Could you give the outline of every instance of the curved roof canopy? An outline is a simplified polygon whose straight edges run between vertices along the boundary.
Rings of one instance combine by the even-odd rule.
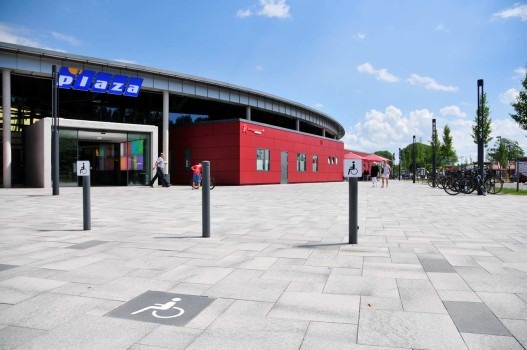
[[[249,107],[276,116],[297,120],[301,122],[323,130],[327,137],[342,138],[345,133],[343,126],[331,117],[319,111],[298,103],[272,95],[250,89],[204,78],[133,64],[107,60],[36,48],[11,44],[0,42],[0,69],[9,69],[18,74],[23,74],[47,77],[51,77],[53,65],[65,66],[142,78],[143,82],[142,89],[153,91],[168,91],[172,94],[236,105]]]

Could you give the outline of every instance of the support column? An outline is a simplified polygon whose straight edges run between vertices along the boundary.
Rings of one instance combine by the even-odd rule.
[[[163,125],[162,138],[163,142],[162,147],[162,151],[165,155],[167,161],[169,161],[169,124],[169,91],[163,91]],[[168,172],[168,166],[164,168],[165,174]]]
[[[3,120],[3,184],[4,188],[12,188],[12,160],[11,137],[11,87],[10,70],[4,69],[2,73],[2,82],[3,96],[2,100]]]
[[[248,106],[246,108],[246,119],[249,121],[251,121],[251,108],[252,107]]]
[[[296,119],[296,124],[295,128],[296,126],[296,131],[300,131],[300,120],[298,119]]]

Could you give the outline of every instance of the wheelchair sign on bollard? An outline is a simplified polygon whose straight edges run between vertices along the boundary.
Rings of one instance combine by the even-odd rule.
[[[358,244],[358,228],[359,230],[358,221],[358,178],[362,176],[362,159],[344,159],[344,177],[348,178],[349,184],[349,244]]]
[[[77,161],[77,176],[83,177],[83,230],[91,230],[91,224],[90,189],[90,161]]]

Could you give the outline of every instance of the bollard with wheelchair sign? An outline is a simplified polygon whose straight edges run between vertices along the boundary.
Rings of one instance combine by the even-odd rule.
[[[359,230],[358,221],[358,178],[362,176],[362,159],[344,159],[344,177],[348,178],[349,184],[349,244],[358,244],[358,228]]]
[[[90,161],[77,161],[77,176],[83,177],[83,230],[91,230],[91,224],[90,191]]]

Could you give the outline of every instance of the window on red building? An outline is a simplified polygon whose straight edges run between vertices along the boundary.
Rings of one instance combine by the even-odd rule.
[[[312,162],[312,171],[314,172],[318,172],[318,155],[313,155]]]
[[[256,165],[257,171],[270,171],[270,150],[268,149],[257,149],[256,152]]]
[[[305,172],[306,170],[306,154],[302,153],[297,153],[297,171],[300,172]]]

